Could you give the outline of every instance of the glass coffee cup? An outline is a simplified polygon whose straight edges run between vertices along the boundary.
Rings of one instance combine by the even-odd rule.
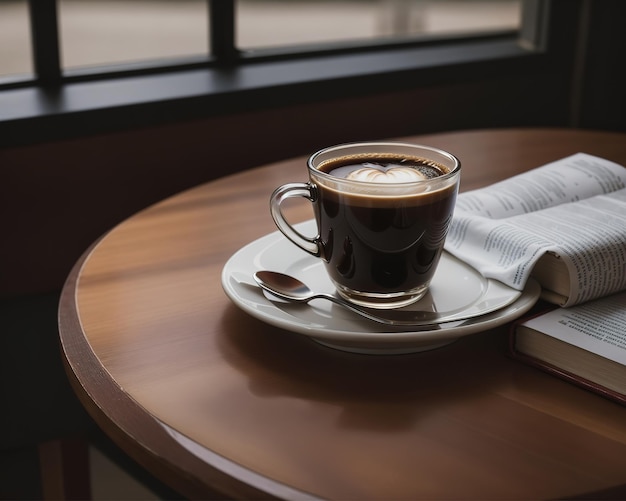
[[[279,230],[295,245],[324,261],[326,272],[340,295],[353,303],[372,308],[396,308],[416,302],[425,295],[438,264],[453,213],[460,179],[461,163],[455,156],[438,148],[411,144],[388,142],[359,142],[325,148],[313,154],[307,161],[309,182],[284,184],[274,191],[270,200],[271,214]],[[281,211],[281,204],[286,198],[303,197],[312,202],[318,233],[314,236],[303,235],[287,222]]]

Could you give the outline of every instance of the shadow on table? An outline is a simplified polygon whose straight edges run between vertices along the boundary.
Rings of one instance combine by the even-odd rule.
[[[305,336],[268,325],[248,315],[232,305],[224,313],[218,346],[227,361],[248,377],[250,391],[259,397],[288,397],[325,403],[341,407],[340,425],[347,428],[378,429],[402,429],[413,426],[414,422],[432,410],[478,397],[493,390],[505,376],[506,371],[505,340],[501,332],[488,332],[466,337],[442,348],[418,353],[398,355],[364,355],[345,352],[322,346]]]

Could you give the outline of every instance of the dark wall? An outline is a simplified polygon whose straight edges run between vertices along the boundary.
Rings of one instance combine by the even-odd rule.
[[[626,49],[626,31],[624,24],[626,17],[626,3],[622,0],[606,0],[598,1],[586,0],[583,5],[581,26],[578,51],[578,63],[574,77],[573,110],[575,123],[587,127],[622,131],[626,131],[626,72],[624,68],[624,53]]]

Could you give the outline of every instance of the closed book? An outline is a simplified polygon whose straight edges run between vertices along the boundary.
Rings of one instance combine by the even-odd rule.
[[[512,325],[510,339],[510,350],[513,357],[523,362],[622,404],[626,406],[626,293],[623,292],[569,308],[555,308],[532,317],[519,320]]]

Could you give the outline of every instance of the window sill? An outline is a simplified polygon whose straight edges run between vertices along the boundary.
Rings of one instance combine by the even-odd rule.
[[[338,54],[278,61],[250,62],[231,68],[205,68],[157,74],[141,75],[67,83],[54,90],[36,87],[0,90],[0,146],[14,146],[171,122],[315,101],[384,92],[390,92],[424,86],[484,78],[506,71],[522,71],[539,56],[538,52],[522,47],[513,35],[494,39],[445,45],[395,49],[362,53]]]

